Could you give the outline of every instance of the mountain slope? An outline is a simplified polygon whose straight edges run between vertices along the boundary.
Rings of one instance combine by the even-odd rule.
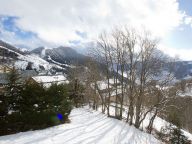
[[[25,54],[25,53],[12,45],[8,43],[1,40],[0,41],[0,46],[5,47],[8,49],[12,51],[14,51],[20,54]]]
[[[95,111],[85,108],[77,108],[72,110],[69,119],[72,121],[68,124],[65,124],[50,128],[44,130],[40,130],[21,133],[5,136],[0,137],[0,144],[10,144],[14,143],[25,144],[23,143],[32,144],[86,144],[90,144],[94,143],[99,144],[115,144],[120,143],[125,144],[156,144],[161,143],[151,135],[140,131],[132,126],[129,126],[128,124],[118,120],[110,118],[105,115]]]
[[[29,62],[30,63],[32,64],[32,68],[38,70],[50,70],[54,68],[55,69],[60,69],[60,70],[64,69],[64,68],[56,64],[49,63],[49,62],[43,59],[36,55],[32,54],[28,54],[21,51],[17,48],[9,44],[2,41],[0,41],[0,55],[1,59],[0,59],[3,64],[13,65],[11,64],[14,63],[16,67],[16,68],[25,70]]]
[[[85,63],[87,57],[83,55],[78,53],[73,49],[69,47],[67,47],[59,46],[61,47],[49,49],[42,47],[37,48],[31,51],[32,52],[30,53],[37,54],[41,57],[49,61],[50,59],[56,62],[64,64],[72,64],[77,63],[81,64]]]

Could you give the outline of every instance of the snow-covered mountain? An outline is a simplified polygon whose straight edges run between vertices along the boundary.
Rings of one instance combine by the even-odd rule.
[[[69,47],[65,47],[61,46],[56,48],[53,48],[39,47],[29,52],[28,51],[24,51],[9,44],[0,40],[0,57],[2,57],[1,61],[5,62],[7,58],[9,59],[16,60],[16,66],[19,68],[23,69],[27,66],[28,62],[34,63],[33,64],[33,68],[37,69],[38,70],[47,70],[53,68],[62,70],[64,67],[64,69],[69,68],[75,64],[85,64],[86,61],[88,57],[84,55],[80,54],[73,49]],[[174,73],[174,75],[177,80],[184,79],[188,79],[192,78],[192,61],[177,61],[173,63],[175,68]]]
[[[35,49],[31,51],[31,54],[36,54],[40,56],[42,58],[48,61],[52,60],[59,63],[64,64],[70,64],[77,63],[81,64],[85,63],[87,57],[83,55],[78,53],[73,49],[69,47],[65,47],[62,46],[55,48],[50,48],[40,47]]]
[[[1,59],[0,59],[2,63],[10,64],[12,65],[14,61],[14,63],[16,68],[25,70],[27,66],[30,62],[32,64],[32,68],[40,71],[41,70],[46,70],[57,69],[61,70],[65,69],[61,66],[57,64],[53,63],[51,63],[43,59],[37,55],[33,54],[29,54],[25,52],[21,51],[17,48],[5,42],[1,41],[0,42],[0,53]]]

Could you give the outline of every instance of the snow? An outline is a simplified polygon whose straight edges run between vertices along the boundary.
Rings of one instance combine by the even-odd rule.
[[[42,130],[38,130],[34,131],[24,132],[12,135],[4,136],[0,137],[0,143],[3,144],[60,144],[156,144],[161,143],[151,135],[143,132],[137,129],[132,126],[130,126],[126,123],[115,119],[109,118],[105,115],[97,111],[93,111],[87,108],[78,108],[71,111],[70,117],[71,123],[65,124]]]
[[[34,104],[34,107],[38,107],[38,104]]]
[[[184,97],[187,96],[191,96],[192,98],[192,88],[190,87],[186,87],[184,92],[180,90],[178,93],[178,96]]]
[[[38,70],[39,70],[39,66],[42,66],[46,69],[44,70],[48,70],[52,68],[53,67],[60,68],[58,69],[63,69],[62,67],[55,64],[51,64],[48,62],[44,60],[38,56],[34,54],[30,54],[32,55],[28,55],[22,56],[24,55],[19,55],[18,57],[20,60],[16,62],[16,64],[14,65],[18,66],[19,69],[21,67],[22,69],[23,63],[26,67],[28,63],[29,62],[33,63],[33,66],[32,67]]]
[[[154,121],[154,125],[153,126],[156,130],[160,131],[162,127],[165,127],[170,125],[170,123],[166,121],[159,117],[156,117]],[[188,132],[182,129],[181,130],[188,139],[192,141],[192,134],[191,134]],[[151,118],[150,114],[148,114],[147,119],[143,122],[145,126],[147,121],[148,124],[149,120],[150,116]]]
[[[27,61],[17,60],[15,63],[15,67],[20,69],[25,70],[28,64],[28,62]]]
[[[54,83],[57,84],[68,84],[69,82],[64,75],[55,75],[51,76],[35,76],[31,78],[33,79],[38,83],[42,83],[44,87],[48,88],[49,87]]]
[[[59,82],[67,80],[65,79],[67,78],[63,76],[65,75],[58,75],[54,76],[36,76],[32,77],[36,82],[40,83],[44,83]]]
[[[65,66],[70,68],[74,68],[76,67],[71,65],[65,64],[63,64],[53,60],[50,56],[48,56],[48,60],[52,61],[51,62],[60,66]]]
[[[97,81],[97,84],[99,88],[99,90],[103,90],[108,89],[108,81],[107,80],[103,80],[101,81]],[[109,85],[110,83],[109,88],[112,88],[112,86],[114,83],[114,79],[109,79]],[[92,88],[94,88],[94,84],[92,84]],[[120,83],[118,79],[117,82],[118,83]]]
[[[5,49],[16,54],[17,56],[18,54],[18,59],[20,59],[15,62],[16,69],[17,68],[22,69],[26,69],[27,64],[28,66],[28,62],[29,62],[33,63],[32,68],[36,69],[37,70],[41,69],[38,67],[40,66],[42,66],[46,69],[44,70],[48,70],[52,68],[53,67],[55,67],[61,69],[65,69],[60,66],[56,64],[51,64],[48,62],[44,60],[38,56],[34,54],[28,55],[23,55],[7,48],[2,46],[0,46],[0,48]]]
[[[192,76],[188,75],[182,79],[187,80],[191,80],[192,78]]]
[[[44,47],[41,53],[41,57],[45,57],[46,55],[46,49],[50,49],[46,47]]]
[[[99,90],[103,90],[108,89],[108,85],[107,82],[103,81],[98,81],[97,83]],[[109,88],[111,88],[111,85],[109,85]],[[94,88],[93,85],[92,87]]]
[[[157,116],[154,121],[153,126],[153,128],[160,132],[161,130],[161,128],[165,128],[165,127],[170,125],[170,123],[161,118]],[[141,128],[144,129],[148,126],[150,118],[151,118],[152,114],[153,113],[149,113],[144,120],[141,125]],[[192,134],[188,132],[183,129],[181,129],[184,134],[188,139],[192,141]],[[115,103],[111,103],[110,112],[111,115],[115,115]],[[125,106],[122,107],[126,110],[123,112],[123,118],[126,118],[127,116],[127,107]],[[101,108],[98,109],[101,111]],[[120,106],[121,105],[117,106],[120,107]]]

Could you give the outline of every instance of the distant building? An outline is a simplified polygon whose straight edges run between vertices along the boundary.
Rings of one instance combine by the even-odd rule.
[[[5,65],[0,65],[0,73],[9,73],[13,68],[9,66]]]
[[[121,88],[122,87],[118,86],[120,83],[118,79],[117,83],[117,89],[116,91],[114,81],[113,79],[109,79],[109,87],[108,89],[108,84],[107,80],[99,81],[97,81],[97,83],[96,87],[95,86],[92,82],[91,86],[93,90],[96,88],[96,89],[98,96],[101,99],[105,99],[103,100],[108,101],[109,97],[109,91],[110,93],[110,100],[111,102],[115,102],[117,98],[117,100],[120,104],[120,98],[122,94]]]
[[[38,73],[34,70],[27,70],[23,71],[19,71],[19,75],[20,73],[19,78],[19,79],[17,83],[19,84],[23,83],[28,80],[32,77],[37,75]],[[0,73],[0,88],[2,88],[2,87],[7,85],[9,83],[8,78],[8,74],[10,73],[7,72],[5,73]]]
[[[69,83],[69,82],[64,75],[56,75],[52,76],[37,76],[31,77],[30,81],[33,83],[36,83],[41,84],[46,87],[49,87],[53,84],[64,84]]]

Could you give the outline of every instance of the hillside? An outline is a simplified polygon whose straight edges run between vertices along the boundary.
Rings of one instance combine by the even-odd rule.
[[[50,48],[40,47],[35,49],[31,51],[31,54],[36,54],[40,56],[42,58],[48,61],[50,61],[50,57],[53,61],[59,62],[57,63],[68,64],[75,64],[73,63],[84,64],[85,62],[87,57],[83,55],[76,52],[77,51],[69,47],[65,47],[61,46],[60,47],[54,48]]]
[[[12,135],[4,136],[0,137],[0,144],[11,144],[15,143],[22,144],[75,144],[86,144],[90,143],[101,144],[115,144],[120,143],[125,144],[157,144],[161,142],[152,136],[133,127],[134,126],[129,126],[125,123],[115,119],[109,118],[107,116],[96,111],[93,111],[87,108],[80,108],[76,109],[73,109],[69,117],[71,121],[70,123],[50,128],[43,130],[32,131],[20,133]]]
[[[32,64],[32,68],[37,70],[39,71],[43,70],[47,70],[56,69],[61,70],[65,69],[61,66],[54,63],[51,63],[43,59],[37,55],[33,54],[29,54],[21,51],[17,48],[5,42],[1,41],[0,42],[0,50],[1,62],[3,62],[5,64],[12,65],[14,62],[15,67],[19,69],[25,70],[29,62],[30,63]]]

